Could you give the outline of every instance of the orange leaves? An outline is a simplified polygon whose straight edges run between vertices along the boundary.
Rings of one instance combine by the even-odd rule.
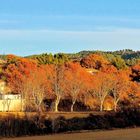
[[[94,95],[97,99],[98,100],[99,100],[100,107],[100,111],[104,110],[103,109],[103,105],[106,98],[109,94],[111,90],[112,86],[112,76],[109,74],[101,72],[97,72],[99,73],[95,74],[93,79],[94,79],[93,91],[92,94],[94,98]]]
[[[139,83],[135,82],[130,82],[129,92],[128,97],[129,101],[131,101],[131,103],[138,104],[140,104],[140,87]]]
[[[106,96],[106,94],[108,94],[111,89],[112,85],[112,75],[106,73],[100,72],[96,74],[95,74],[93,78],[94,82],[93,88],[96,93],[97,94],[101,94],[98,96]]]
[[[72,102],[71,110],[72,112],[76,101],[82,99],[81,97],[83,97],[87,96],[89,89],[90,91],[91,80],[91,76],[92,78],[91,74],[90,74],[86,71],[87,70],[83,68],[77,63],[68,63],[66,66],[65,76],[66,92],[71,98]]]
[[[93,86],[93,90],[92,94],[95,95],[96,95],[98,101],[99,99],[100,103],[100,109],[102,112],[103,108],[103,105],[107,97],[111,96],[113,97],[114,105],[114,109],[116,112],[117,106],[119,101],[126,97],[129,92],[129,77],[128,72],[120,70],[122,71],[110,72],[99,72],[93,75],[94,82]]]
[[[112,78],[113,82],[112,92],[114,97],[114,100],[117,100],[117,102],[124,98],[128,93],[129,91],[128,92],[129,82],[128,80],[125,76],[124,77],[122,72],[118,72],[115,76],[114,74],[113,80]]]
[[[102,72],[110,74],[111,73],[116,73],[117,72],[117,68],[112,65],[104,65],[101,69]]]
[[[96,54],[93,54],[89,55],[81,60],[81,64],[83,67],[90,68],[99,69],[105,65],[108,65],[109,63],[102,55]]]
[[[68,90],[72,90],[70,89],[75,87],[74,86],[78,87],[76,88],[79,89],[79,93],[81,90],[81,92],[85,90],[89,89],[92,79],[92,78],[91,74],[87,72],[85,68],[83,68],[77,63],[68,63],[66,66],[66,81],[70,84],[66,85],[69,87],[67,88],[71,88]],[[72,87],[70,87],[71,85]]]
[[[5,66],[4,71],[4,75],[6,76],[7,80],[8,83],[13,90],[13,92],[18,93],[20,92],[19,86],[17,86],[23,82],[23,78],[25,77],[29,77],[29,76],[37,67],[36,63],[24,58],[20,58],[12,55],[9,55],[8,58],[8,64]]]
[[[86,96],[91,102],[87,104],[100,102],[100,110],[103,110],[104,101],[106,101],[106,96],[109,101],[111,98],[113,103],[117,110],[118,102],[123,100],[132,98],[132,94],[136,98],[140,98],[140,92],[138,83],[133,82],[129,75],[131,75],[134,81],[139,82],[140,76],[140,65],[138,64],[130,69],[119,70],[108,62],[102,55],[96,54],[91,54],[81,60],[81,64],[72,62],[67,63],[42,65],[37,65],[36,61],[29,59],[25,58],[17,57],[13,55],[7,55],[7,62],[3,68],[3,73],[6,78],[7,76],[7,81],[14,93],[18,93],[27,92],[27,87],[29,88],[27,93],[34,93],[31,91],[35,90],[38,94],[40,92],[45,94],[45,98],[52,98],[56,99],[56,111],[61,98],[62,99],[67,98],[71,99],[74,105],[77,100],[84,102],[83,99],[85,100]],[[41,102],[43,96],[44,95],[40,96],[36,94],[39,97]],[[92,99],[91,94],[94,95]],[[23,87],[20,86],[23,85]]]
[[[130,93],[132,94],[140,97],[140,85],[139,84],[135,82],[131,82],[130,85]]]
[[[140,63],[132,67],[132,77],[134,81],[140,82]]]
[[[133,66],[132,69],[133,70],[137,72],[140,72],[140,64],[136,64],[138,65]]]
[[[101,89],[103,85],[104,87],[105,85],[109,88],[111,85],[110,86],[112,79],[112,75],[107,73],[101,72],[96,73],[98,74],[93,75],[94,85],[94,87],[95,89],[100,87]]]

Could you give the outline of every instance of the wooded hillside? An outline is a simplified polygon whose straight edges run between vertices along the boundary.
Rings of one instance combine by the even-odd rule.
[[[36,55],[25,57],[21,57],[13,55],[1,55],[1,59],[2,61],[1,65],[0,76],[1,80],[5,81],[10,88],[13,94],[21,94],[24,101],[25,106],[26,110],[46,111],[48,110],[57,112],[61,110],[65,111],[92,110],[101,110],[99,111],[108,110],[119,110],[125,106],[140,106],[140,84],[139,86],[140,79],[140,52],[135,52],[131,50],[123,50],[121,51],[110,52],[92,51],[84,51],[74,54],[66,54],[62,53],[51,55],[53,54],[44,54]],[[32,103],[29,101],[32,100]]]

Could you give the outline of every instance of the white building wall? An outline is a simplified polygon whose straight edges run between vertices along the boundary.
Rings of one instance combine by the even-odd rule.
[[[13,100],[8,99],[6,100],[0,100],[0,111],[2,112],[11,111],[15,111],[16,112],[21,111],[22,106],[21,105],[21,100],[19,99],[11,99]]]

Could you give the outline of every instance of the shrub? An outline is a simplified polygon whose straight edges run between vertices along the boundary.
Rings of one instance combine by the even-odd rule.
[[[109,112],[109,113],[104,114],[100,115],[96,115],[90,114],[88,117],[82,118],[75,117],[70,119],[65,119],[65,118],[61,116],[57,118],[52,120],[41,117],[37,115],[31,118],[27,117],[23,118],[12,116],[5,117],[0,119],[0,136],[7,137],[23,136],[28,135],[40,135],[44,134],[57,133],[71,131],[87,130],[104,129],[120,128],[140,126],[140,109],[138,108],[125,108],[120,111],[116,113]]]

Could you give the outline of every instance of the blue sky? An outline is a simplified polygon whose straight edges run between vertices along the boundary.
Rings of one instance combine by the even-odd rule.
[[[77,52],[83,50],[107,50],[105,51],[125,49],[127,48],[135,50],[140,50],[140,0],[1,0],[0,3],[0,53],[3,54],[10,53],[18,55],[25,55],[36,54],[46,52],[50,52],[54,53],[59,52]]]

